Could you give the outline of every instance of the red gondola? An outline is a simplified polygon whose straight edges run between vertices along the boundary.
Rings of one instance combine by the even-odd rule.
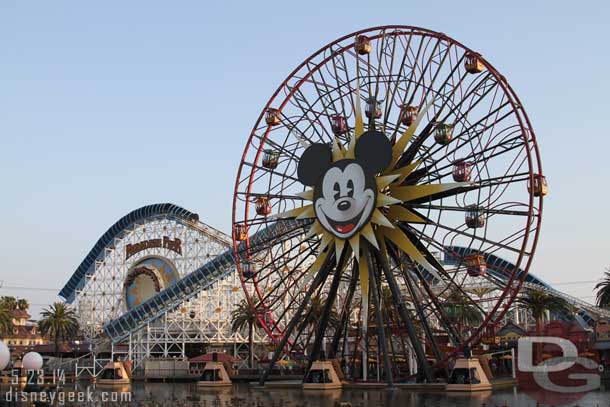
[[[541,174],[533,174],[533,189],[530,182],[528,180],[528,192],[532,193],[532,190],[535,197],[539,197],[547,195],[548,191],[548,184],[545,176]]]
[[[274,169],[277,167],[279,159],[280,154],[279,151],[274,150],[270,149],[265,149],[263,153],[263,158],[262,163],[263,167],[270,169]]]
[[[465,61],[464,65],[467,72],[473,74],[482,72],[484,70],[484,66],[482,61],[477,54],[468,52],[465,57]]]
[[[340,115],[334,115],[332,116],[331,117],[331,127],[334,134],[337,135],[345,134],[347,131],[347,123],[346,118]]]
[[[269,203],[269,197],[258,197],[256,201],[256,211],[258,215],[265,216],[269,215],[271,212],[271,206]]]
[[[364,55],[369,54],[371,50],[371,46],[370,41],[368,37],[364,35],[358,35],[356,38],[355,44],[355,48],[356,52],[360,55]]]
[[[468,209],[465,216],[465,221],[466,225],[470,228],[482,228],[485,224],[485,216],[481,208],[476,205],[471,205],[466,208]]]
[[[485,258],[482,254],[476,253],[477,254],[472,254],[465,257],[465,261],[468,275],[472,277],[478,277],[487,275],[487,267]]]
[[[273,108],[269,108],[266,113],[266,115],[265,120],[267,125],[271,125],[272,126],[280,124],[280,111],[277,109]]]
[[[454,181],[459,182],[469,182],[471,178],[471,163],[461,160],[459,160],[454,162],[452,174]]]

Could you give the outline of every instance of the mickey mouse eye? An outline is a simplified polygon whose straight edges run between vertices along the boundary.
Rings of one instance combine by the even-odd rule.
[[[351,198],[353,198],[354,190],[354,184],[352,180],[350,178],[347,183],[347,196]]]
[[[333,186],[333,190],[335,191],[334,198],[336,200],[338,200],[340,197],[340,184],[337,182],[335,182]]]

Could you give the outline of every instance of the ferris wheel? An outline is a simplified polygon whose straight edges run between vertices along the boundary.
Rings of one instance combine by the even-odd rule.
[[[534,132],[522,105],[504,77],[479,54],[443,34],[410,26],[383,26],[359,31],[329,43],[299,65],[281,84],[262,111],[247,142],[237,176],[233,207],[233,238],[242,285],[251,304],[258,308],[260,324],[277,345],[273,362],[280,354],[301,355],[312,361],[320,357],[342,357],[355,378],[367,380],[367,365],[377,362],[389,382],[409,375],[405,355],[413,355],[423,376],[432,381],[435,370],[467,347],[476,345],[499,322],[519,290],[533,257],[540,226],[543,197],[547,192]],[[514,269],[490,272],[485,257],[494,254],[514,264]],[[479,316],[465,322],[460,316],[464,309]],[[451,265],[443,260],[450,255],[454,260]]]

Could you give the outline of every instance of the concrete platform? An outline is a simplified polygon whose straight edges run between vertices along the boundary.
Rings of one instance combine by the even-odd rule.
[[[438,392],[445,392],[446,383],[442,383],[395,383],[395,387],[402,390],[415,391]],[[250,387],[254,389],[302,389],[302,380],[279,380],[272,382],[266,382],[264,386],[259,386],[257,382],[250,382]],[[377,390],[387,388],[387,383],[363,382],[343,382],[343,389],[370,390]],[[491,381],[492,386],[492,390],[496,390],[514,387],[517,383],[516,379],[508,378],[504,378]]]

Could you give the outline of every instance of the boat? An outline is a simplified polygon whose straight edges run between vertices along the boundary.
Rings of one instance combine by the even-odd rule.
[[[113,362],[111,361],[106,364],[103,369],[98,376],[96,382],[97,384],[102,386],[115,385],[125,385],[131,383],[131,362],[118,362],[120,361]]]
[[[456,361],[448,382],[446,386],[446,391],[451,392],[470,392],[491,390],[492,386],[479,360],[475,358],[459,358]]]
[[[313,362],[309,371],[303,381],[303,390],[330,390],[341,389],[343,385],[341,378],[342,373],[338,367],[338,363],[333,363],[333,361],[325,360],[324,361],[318,360]]]

